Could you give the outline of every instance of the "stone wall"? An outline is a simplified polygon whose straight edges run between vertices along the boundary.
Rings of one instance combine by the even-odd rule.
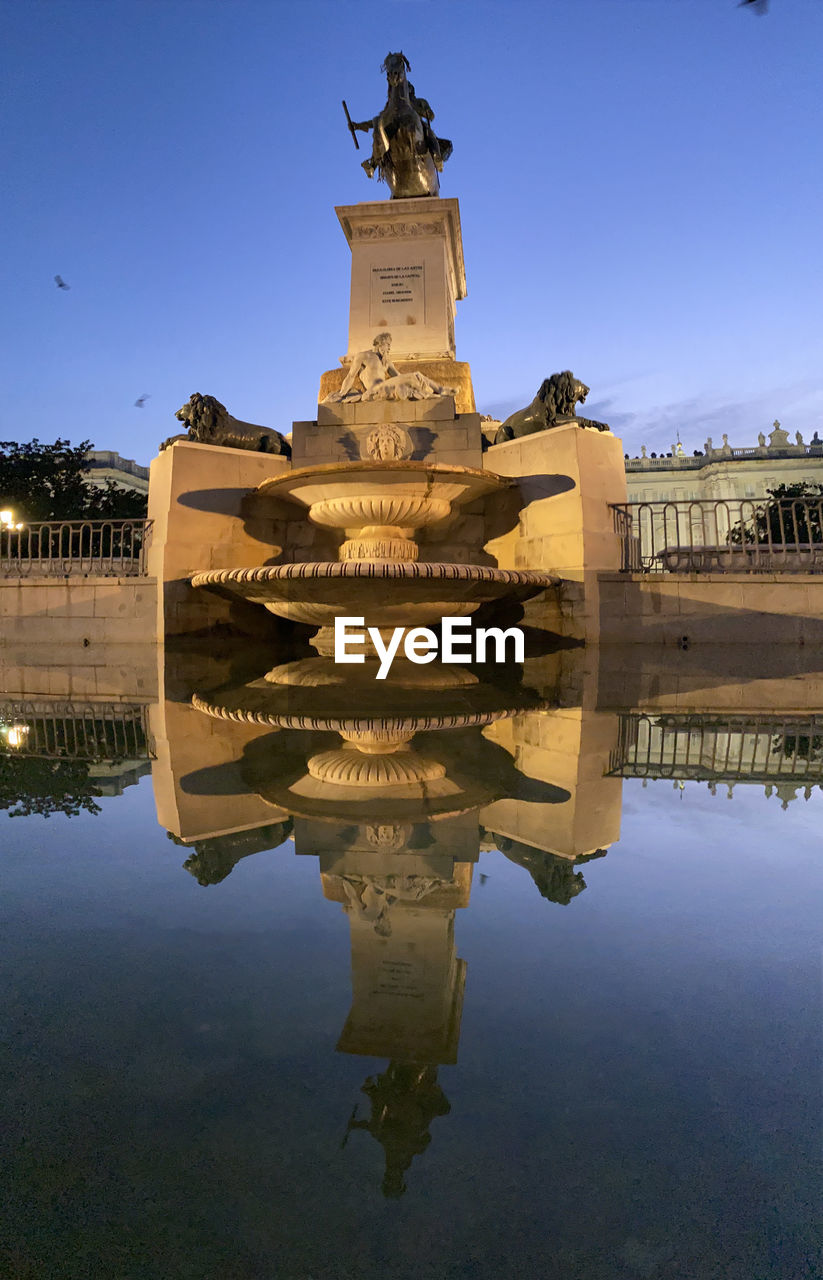
[[[0,578],[0,646],[23,648],[33,644],[101,650],[112,645],[154,644],[156,636],[157,584],[152,578],[62,578]]]
[[[73,644],[58,641],[44,642],[38,639],[39,626],[36,620],[20,641],[9,640],[0,647],[0,694],[10,699],[42,698],[132,703],[154,701],[157,696],[157,647],[153,638],[149,641],[111,644],[93,641],[86,647],[81,641]]]
[[[653,575],[600,573],[599,578],[600,621],[599,634],[600,644],[662,644],[686,647],[699,643],[777,645],[781,644],[823,646],[823,574],[687,574]]]

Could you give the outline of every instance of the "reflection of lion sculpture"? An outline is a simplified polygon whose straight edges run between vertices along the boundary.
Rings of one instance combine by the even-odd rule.
[[[571,422],[583,427],[590,427],[602,431],[609,430],[609,425],[584,418],[578,418],[575,414],[575,403],[584,403],[590,389],[568,371],[553,374],[543,381],[532,403],[526,408],[513,414],[502,423],[495,436],[494,443],[497,444]]]
[[[160,445],[161,451],[174,442],[185,440],[201,443],[290,456],[291,452],[289,445],[282,435],[273,429],[241,421],[229,414],[224,405],[211,396],[194,393],[186,404],[175,413],[175,417],[187,426],[188,434],[172,436]]]

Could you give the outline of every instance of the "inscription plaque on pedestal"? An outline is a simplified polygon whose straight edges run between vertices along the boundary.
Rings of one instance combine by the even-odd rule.
[[[372,265],[370,279],[370,310],[369,319],[371,325],[391,329],[401,325],[426,325],[425,292],[425,267],[422,263],[403,265],[388,264],[382,265]]]

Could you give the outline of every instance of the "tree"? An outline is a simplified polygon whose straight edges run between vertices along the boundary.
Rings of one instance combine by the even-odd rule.
[[[0,812],[7,810],[10,817],[38,815],[45,817],[60,813],[73,817],[85,812],[95,815],[102,811],[95,801],[102,793],[89,779],[89,763],[78,760],[56,760],[14,755],[0,755]]]
[[[90,484],[85,475],[88,453],[94,446],[87,439],[76,446],[59,438],[52,444],[43,444],[37,439],[25,444],[0,440],[0,506],[12,508],[16,518],[30,523],[47,520],[112,519],[143,519],[146,515],[146,495],[119,489],[109,479],[104,489]]]
[[[729,541],[735,544],[755,544],[762,546],[790,544],[823,545],[823,485],[801,480],[792,484],[782,484],[766,490],[767,500],[755,509],[750,518],[741,520],[728,532]]]

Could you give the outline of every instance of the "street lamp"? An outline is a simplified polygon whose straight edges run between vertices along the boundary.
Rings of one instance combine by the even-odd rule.
[[[3,725],[0,729],[0,733],[6,740],[8,746],[12,748],[20,748],[25,744],[26,738],[30,730],[30,726],[22,723],[14,723],[9,725]]]
[[[15,530],[19,530],[23,528],[23,523],[19,522],[15,523],[14,518],[14,513],[11,508],[0,510],[0,526],[10,531]]]

